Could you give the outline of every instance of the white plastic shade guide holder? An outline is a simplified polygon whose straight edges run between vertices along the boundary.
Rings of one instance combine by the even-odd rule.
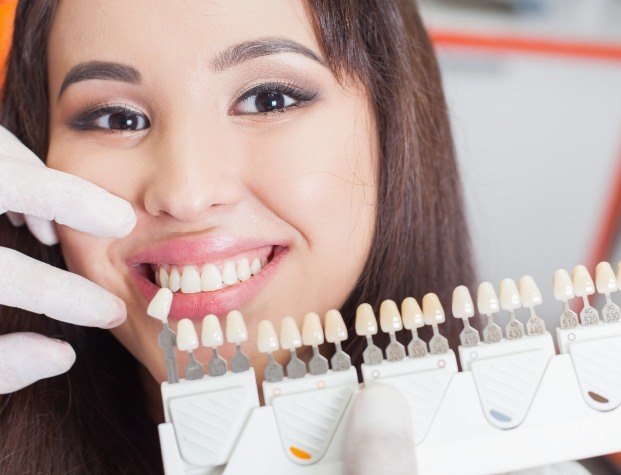
[[[359,387],[355,368],[351,366],[348,370],[332,371],[319,375],[306,374],[303,378],[295,379],[286,378],[279,382],[262,382],[265,404],[272,406],[283,450],[288,459],[299,465],[307,465],[316,463],[323,457],[346,410],[353,394]]]
[[[557,328],[557,339],[561,353],[566,353],[570,355],[582,396],[587,404],[592,408],[599,411],[609,411],[618,407],[621,402],[621,322],[602,323],[598,324],[567,329]]]
[[[196,380],[181,379],[179,383],[173,384],[163,382],[161,388],[165,417],[165,423],[159,425],[160,442],[162,447],[162,453],[167,473],[191,473],[200,468],[200,473],[211,473],[206,469],[226,463],[252,411],[259,406],[258,394],[256,390],[256,379],[254,369],[238,373],[229,372],[217,377],[206,376]],[[183,471],[175,472],[168,469],[181,465]]]
[[[378,365],[372,365],[362,364],[361,371],[365,385],[380,384],[388,384],[400,390],[406,398],[411,412],[415,444],[421,443],[427,434],[453,375],[457,373],[457,364],[454,352],[451,349],[446,352],[436,354],[428,353],[423,357],[409,358],[396,362],[384,361]]]
[[[463,371],[471,371],[484,415],[490,424],[500,429],[513,429],[525,420],[549,361],[555,354],[554,345],[551,335],[546,331],[544,334],[509,340],[504,339],[494,344],[483,343],[473,347],[459,346],[459,355]]]

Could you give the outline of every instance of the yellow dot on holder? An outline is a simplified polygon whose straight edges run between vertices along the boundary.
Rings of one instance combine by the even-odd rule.
[[[291,445],[290,449],[291,453],[296,457],[305,460],[310,460],[311,458],[311,454],[303,450],[297,448]]]

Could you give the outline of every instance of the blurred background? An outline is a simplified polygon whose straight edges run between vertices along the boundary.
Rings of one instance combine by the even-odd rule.
[[[552,297],[552,274],[558,268],[572,269],[576,264],[585,264],[592,272],[600,260],[609,260],[615,269],[621,252],[621,0],[419,0],[421,11],[439,56],[450,111],[466,198],[480,280],[488,280],[497,285],[505,276],[516,279],[525,274],[533,275],[545,299],[538,312],[554,330],[561,307]],[[8,47],[15,0],[0,0],[0,59]],[[617,473],[621,473],[621,457],[610,456],[605,459],[587,462],[593,474],[614,473],[613,464],[617,464]],[[525,322],[527,313],[525,309],[519,313]],[[504,315],[497,320],[504,325]]]
[[[576,264],[585,264],[592,273],[600,260],[609,260],[615,269],[621,253],[621,0],[421,0],[418,4],[439,56],[448,101],[471,227],[479,278],[498,284],[505,276],[517,279],[525,274],[533,275],[545,299],[537,312],[553,330],[562,306],[552,298],[552,274],[558,267],[571,271]],[[584,462],[594,474],[621,473],[621,456]],[[520,313],[525,321],[528,313],[525,308]]]

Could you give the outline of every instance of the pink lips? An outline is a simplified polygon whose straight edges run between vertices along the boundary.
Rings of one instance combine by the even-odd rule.
[[[139,264],[162,264],[185,265],[219,261],[246,251],[256,251],[257,257],[267,257],[274,249],[274,257],[258,274],[243,282],[214,291],[189,294],[175,292],[169,317],[172,321],[186,317],[199,322],[205,315],[215,314],[222,318],[231,310],[240,308],[252,300],[276,270],[288,249],[284,244],[259,242],[251,240],[241,241],[233,238],[216,236],[199,239],[178,239],[153,246],[130,257],[126,262],[132,269],[130,273],[143,297],[149,302],[160,288],[150,281],[145,272],[145,267]]]

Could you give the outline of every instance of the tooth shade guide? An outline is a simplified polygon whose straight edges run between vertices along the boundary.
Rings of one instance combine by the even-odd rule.
[[[559,325],[562,329],[578,327],[579,321],[577,313],[570,309],[568,300],[575,297],[575,293],[572,280],[568,272],[564,269],[559,269],[554,272],[553,279],[553,290],[554,298],[562,302],[563,306],[563,310],[559,318]]]
[[[449,352],[448,340],[439,333],[438,323],[443,323],[445,319],[444,311],[437,295],[433,293],[428,293],[423,298],[423,304],[422,306],[425,324],[431,326],[433,331],[433,335],[429,342],[430,353],[433,355]]]
[[[621,313],[619,306],[614,303],[611,298],[611,293],[615,292],[619,289],[617,279],[611,266],[608,262],[600,262],[596,268],[596,286],[598,293],[603,294],[606,300],[606,303],[602,309],[602,320],[608,323],[620,321]]]
[[[428,352],[427,345],[418,335],[418,328],[424,327],[424,317],[421,309],[417,301],[412,297],[407,297],[402,301],[401,308],[401,313],[404,327],[409,330],[410,330],[412,339],[411,340],[407,347],[407,352],[409,357],[416,358],[425,356]]]
[[[309,312],[304,316],[303,321],[302,338],[304,345],[311,346],[312,348],[313,355],[308,363],[308,370],[311,375],[319,375],[327,373],[329,367],[327,359],[320,354],[318,346],[324,343],[324,335],[319,315],[313,312]]]
[[[373,342],[372,335],[377,334],[377,322],[371,306],[367,303],[362,303],[357,308],[355,325],[356,333],[360,336],[364,336],[366,339],[366,347],[363,353],[363,360],[366,365],[377,365],[382,363],[383,359],[383,355],[381,351]]]
[[[387,361],[399,361],[404,359],[406,355],[404,346],[396,340],[396,331],[400,331],[403,327],[403,325],[399,311],[395,302],[391,300],[384,300],[380,307],[380,323],[382,331],[389,334],[390,341],[385,350]]]
[[[275,361],[273,352],[279,349],[279,344],[277,335],[272,323],[267,320],[263,320],[258,324],[257,341],[257,345],[259,352],[267,354],[268,358],[268,362],[264,369],[264,379],[268,382],[280,382],[284,377],[284,371],[281,365]]]
[[[290,360],[286,367],[287,378],[294,379],[303,377],[306,373],[306,364],[298,358],[296,349],[302,346],[302,338],[296,322],[293,317],[288,316],[281,319],[280,326],[280,343],[282,348],[290,351]]]
[[[330,360],[331,368],[335,371],[345,371],[351,367],[351,358],[342,349],[341,342],[347,340],[348,332],[341,313],[335,309],[331,309],[326,312],[324,319],[324,331],[326,341],[335,345],[335,351]]]

